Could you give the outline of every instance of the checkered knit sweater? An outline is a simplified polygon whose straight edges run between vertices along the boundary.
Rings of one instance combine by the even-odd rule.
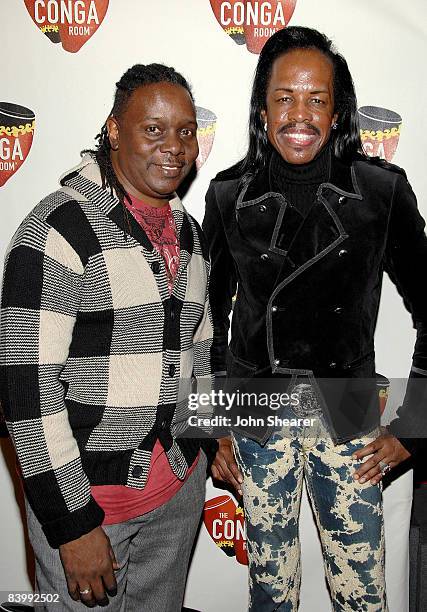
[[[0,341],[0,398],[7,425],[16,449],[28,499],[52,547],[74,539],[101,524],[104,513],[91,496],[90,485],[121,484],[143,489],[147,478],[152,448],[158,438],[163,445],[173,471],[182,480],[200,449],[200,440],[176,437],[185,427],[180,380],[210,379],[211,319],[207,296],[209,262],[201,230],[177,197],[170,202],[180,242],[180,265],[171,295],[164,262],[132,215],[127,219],[119,200],[102,187],[99,167],[88,154],[81,164],[61,178],[62,188],[41,201],[21,224],[13,238],[6,257],[1,308]]]

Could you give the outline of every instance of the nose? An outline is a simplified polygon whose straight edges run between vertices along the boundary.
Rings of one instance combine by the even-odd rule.
[[[307,105],[303,99],[296,98],[291,108],[288,113],[288,120],[297,123],[310,122],[313,120],[313,116],[311,110]]]
[[[175,156],[184,153],[184,148],[182,140],[179,134],[174,130],[169,130],[166,135],[163,143],[160,148],[162,153],[169,153]]]

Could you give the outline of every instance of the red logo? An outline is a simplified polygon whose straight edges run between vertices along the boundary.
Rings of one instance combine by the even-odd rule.
[[[248,563],[246,548],[246,539],[243,507],[235,503],[229,495],[221,495],[206,502],[204,506],[204,524],[211,537],[217,546],[230,557],[235,556],[237,561],[242,564],[247,565]]]
[[[217,117],[213,112],[208,109],[202,107],[196,106],[197,124],[198,122],[197,135],[199,146],[199,154],[196,160],[196,165],[198,170],[205,163],[211,151],[215,137]]]
[[[24,162],[31,148],[35,126],[35,114],[28,108],[11,103],[5,102],[0,102],[0,187],[3,186],[10,177],[17,172]]]
[[[109,0],[24,0],[28,11],[38,28],[54,43],[61,42],[64,50],[73,53],[79,51],[98,29],[104,19],[108,8]]]
[[[226,33],[238,44],[246,44],[248,50],[253,53],[259,54],[266,41],[277,31],[287,26],[293,14],[297,0],[242,0],[210,0],[211,6],[218,22]]]
[[[402,122],[401,116],[396,112],[381,107],[371,106],[363,106],[358,109],[361,135],[362,143],[365,154],[369,156],[377,156],[390,162],[392,160],[398,145]]]

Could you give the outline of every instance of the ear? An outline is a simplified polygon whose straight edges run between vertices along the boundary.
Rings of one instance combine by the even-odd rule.
[[[116,120],[112,115],[107,120],[106,124],[107,126],[108,135],[110,144],[112,150],[117,151],[119,147],[119,126]]]
[[[331,126],[337,123],[338,123],[338,117],[339,117],[338,113],[335,113],[332,118]]]

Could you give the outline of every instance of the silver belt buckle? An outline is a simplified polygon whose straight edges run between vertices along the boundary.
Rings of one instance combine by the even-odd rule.
[[[317,396],[316,391],[312,385],[307,383],[301,383],[292,388],[291,395],[293,400],[292,409],[297,416],[302,418],[313,415],[319,415],[322,413]],[[297,400],[298,404],[293,403]]]

